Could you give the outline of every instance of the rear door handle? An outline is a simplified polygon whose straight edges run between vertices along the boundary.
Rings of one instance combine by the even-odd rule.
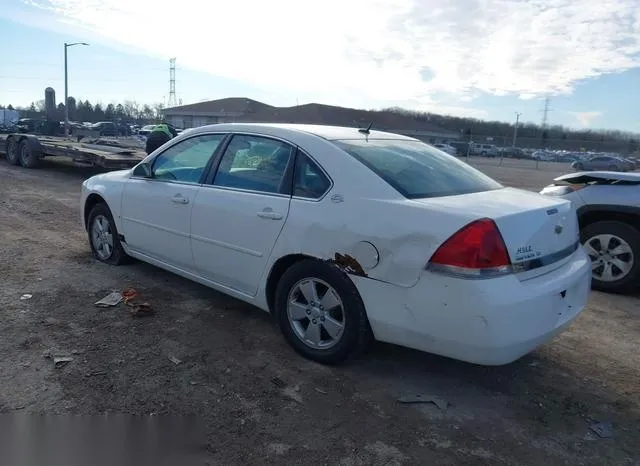
[[[283,218],[283,215],[276,212],[270,211],[262,211],[257,213],[257,215],[262,218],[275,220],[279,220]]]
[[[189,199],[184,197],[180,194],[176,194],[172,199],[172,202],[178,204],[187,204],[189,203]]]

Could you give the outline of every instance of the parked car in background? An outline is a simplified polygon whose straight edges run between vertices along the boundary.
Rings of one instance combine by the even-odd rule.
[[[591,263],[579,244],[576,213],[570,201],[505,187],[465,163],[414,138],[384,132],[325,126],[260,124],[221,124],[201,127],[183,133],[149,155],[133,169],[92,176],[82,184],[81,215],[93,253],[99,261],[116,265],[133,256],[272,312],[290,346],[306,357],[325,363],[340,363],[373,338],[479,364],[501,365],[519,358],[566,329],[586,305],[590,286]]]
[[[448,144],[456,149],[456,155],[459,156],[466,156],[468,152],[470,144],[468,142],[458,141],[452,141],[448,143]]]
[[[495,157],[499,155],[499,151],[497,146],[491,144],[471,143],[471,155],[476,155],[490,157]]]
[[[430,144],[437,148],[450,155],[454,155],[454,157],[457,153],[457,152],[456,148],[448,144],[442,143],[437,143],[433,144]]]
[[[555,161],[556,159],[556,155],[550,151],[544,150],[536,150],[531,154],[531,158],[535,160],[544,161]]]
[[[139,129],[137,134],[144,136],[147,136],[152,132],[156,125],[146,125]]]
[[[571,164],[572,168],[578,171],[593,170],[601,170],[627,172],[634,169],[634,165],[619,157],[600,155],[599,156],[595,156],[585,160],[576,161]]]
[[[629,164],[630,170],[631,172],[640,168],[640,160],[630,157],[624,157],[623,160],[624,160]]]
[[[116,136],[118,133],[118,129],[115,123],[108,121],[101,121],[103,122],[98,122],[92,125],[91,128],[92,130],[99,131],[100,136]]]
[[[581,242],[592,262],[592,287],[598,290],[619,293],[631,292],[640,288],[640,173],[620,173],[595,171],[569,174],[556,178],[553,183],[542,190],[542,194],[561,197],[572,201],[576,207],[579,221]]]
[[[515,158],[520,159],[529,158],[525,151],[523,149],[516,147],[502,147],[499,151],[500,156],[510,158]]]

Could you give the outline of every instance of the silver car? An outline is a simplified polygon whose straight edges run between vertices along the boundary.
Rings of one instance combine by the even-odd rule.
[[[542,190],[540,194],[565,197],[573,202],[578,214],[581,242],[592,261],[592,288],[607,292],[620,293],[631,292],[640,288],[640,173],[619,173],[594,171],[569,174],[556,178],[553,183]]]
[[[604,170],[620,172],[626,172],[634,169],[633,165],[627,161],[619,157],[602,155],[600,156],[596,156],[586,160],[580,160],[574,161],[571,165],[576,171],[593,170]]]

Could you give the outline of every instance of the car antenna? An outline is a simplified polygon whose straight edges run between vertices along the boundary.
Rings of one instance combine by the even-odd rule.
[[[360,133],[368,135],[369,134],[373,124],[373,121],[371,121],[367,128],[361,128],[358,130]]]

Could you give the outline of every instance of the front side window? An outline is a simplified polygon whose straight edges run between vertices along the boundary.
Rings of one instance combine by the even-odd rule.
[[[217,186],[270,193],[290,193],[290,176],[287,184],[286,177],[287,168],[293,153],[293,147],[285,143],[264,137],[248,135],[235,135],[226,149],[222,158],[213,182],[213,186]]]
[[[345,140],[333,141],[337,146],[364,164],[405,197],[411,199],[448,196],[479,192],[503,188],[501,184],[461,161],[420,141],[402,140],[364,139],[360,140]]]
[[[153,178],[157,179],[196,183],[200,182],[201,177],[210,159],[225,136],[221,134],[213,135],[209,134],[196,136],[182,141],[164,151],[154,160],[152,168]]]

